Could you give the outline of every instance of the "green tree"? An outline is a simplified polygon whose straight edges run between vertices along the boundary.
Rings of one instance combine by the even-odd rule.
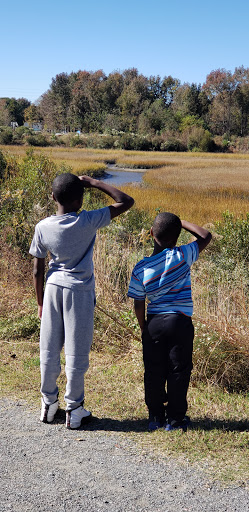
[[[116,72],[110,74],[106,79],[102,81],[101,87],[102,95],[102,101],[104,109],[109,113],[116,113],[118,109],[117,102],[118,98],[122,93],[124,85],[124,79],[123,74]]]
[[[203,89],[207,94],[210,101],[209,118],[209,124],[213,133],[220,134],[236,132],[236,108],[234,100],[234,94],[236,87],[236,83],[231,72],[224,69],[218,69],[213,71],[207,76],[206,81],[203,86]]]
[[[236,87],[234,95],[235,104],[237,105],[238,111],[237,117],[238,121],[238,133],[243,136],[248,134],[249,112],[249,68],[245,68],[242,66],[235,69],[233,77],[236,83]]]
[[[139,75],[125,83],[122,93],[119,97],[117,101],[124,124],[126,130],[131,131],[136,131],[138,126],[138,119],[145,106],[147,107],[150,100],[148,86],[148,79],[142,75]]]
[[[40,122],[41,120],[41,116],[40,112],[38,108],[35,104],[31,104],[30,106],[25,109],[24,114],[24,120],[30,124],[34,123],[35,122]]]
[[[57,114],[56,116],[57,108],[56,101],[51,91],[52,90],[49,90],[41,96],[39,103],[39,110],[43,119],[45,129],[50,130],[48,131],[61,130],[60,121],[58,123]]]
[[[69,130],[71,122],[71,111],[72,93],[74,85],[77,79],[77,73],[72,73],[69,75],[66,73],[57,74],[52,80],[49,90],[43,94],[39,103],[39,109],[47,129],[54,131]]]
[[[169,117],[169,112],[166,108],[163,99],[157,99],[150,104],[149,104],[147,108],[144,108],[142,113],[140,114],[139,121],[139,131],[143,133],[154,133],[159,134],[166,128]]]
[[[177,91],[180,86],[180,81],[177,79],[169,75],[163,78],[161,86],[161,97],[162,97],[164,101],[166,106],[171,106],[174,100],[175,95]]]
[[[1,98],[0,101],[0,126],[7,126],[9,125],[11,121],[11,117],[8,109],[6,104],[6,100],[5,98]]]
[[[73,90],[73,97],[71,107],[71,113],[75,124],[84,131],[102,131],[102,123],[105,116],[103,109],[103,95],[105,90],[103,84],[106,79],[106,77],[102,70],[99,70],[95,72],[79,71]]]
[[[27,99],[23,98],[18,99],[12,98],[7,98],[6,101],[6,107],[8,110],[11,122],[16,122],[19,126],[23,125],[24,121],[24,115],[25,109],[29,107],[31,103]]]
[[[173,100],[172,105],[173,110],[178,113],[181,117],[190,116],[201,117],[207,112],[208,108],[208,100],[207,96],[205,92],[201,90],[201,86],[193,83],[191,84],[185,83],[177,88],[175,92]]]
[[[162,99],[162,81],[160,76],[158,75],[156,76],[150,76],[148,80],[148,87],[150,96],[152,101],[154,101]]]

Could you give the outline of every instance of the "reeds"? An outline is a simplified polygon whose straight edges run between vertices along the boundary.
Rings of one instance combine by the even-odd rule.
[[[223,211],[231,211],[236,215],[240,215],[249,210],[249,159],[236,158],[231,154],[231,160],[219,158],[215,156],[203,157],[184,156],[173,156],[166,167],[147,171],[143,179],[144,186],[134,188],[130,186],[124,189],[134,197],[138,208],[148,211],[152,214],[159,211],[171,211],[186,219],[203,224],[221,219]]]

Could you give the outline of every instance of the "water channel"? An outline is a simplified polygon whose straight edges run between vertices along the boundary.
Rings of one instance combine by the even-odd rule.
[[[127,171],[123,169],[119,168],[115,168],[110,165],[106,170],[106,175],[104,179],[104,181],[110,184],[118,187],[119,186],[129,183],[135,183],[133,182],[139,183],[141,182],[145,171]]]

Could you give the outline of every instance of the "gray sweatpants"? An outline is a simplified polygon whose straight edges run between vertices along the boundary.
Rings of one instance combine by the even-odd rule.
[[[88,368],[89,364],[89,354],[93,336],[93,323],[95,299],[95,294],[94,290],[86,290],[79,286],[71,289],[56,285],[51,284],[47,284],[45,290],[41,323],[40,342],[41,392],[45,403],[49,405],[56,401],[58,393],[58,388],[56,382],[61,370],[60,359],[60,353],[64,345],[66,364],[65,368],[67,380],[65,396],[65,400],[67,404],[67,410],[72,410],[79,406],[84,398],[84,375]]]

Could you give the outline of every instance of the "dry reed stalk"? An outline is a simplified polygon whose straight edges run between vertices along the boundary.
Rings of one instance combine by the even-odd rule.
[[[202,322],[226,341],[240,353],[247,355],[249,354],[249,321],[248,316],[249,308],[249,304],[243,284],[244,283],[237,283],[233,290],[226,282],[220,283],[213,290],[211,285],[211,292],[208,291],[209,281],[206,275],[205,281],[198,279],[198,283],[193,278],[193,295],[195,307],[195,318]]]
[[[133,336],[132,337],[138,341],[141,341],[141,338],[137,336],[136,335],[132,329],[131,329],[126,325],[118,319],[114,315],[109,313],[106,309],[104,309],[98,305],[96,305],[96,308],[109,318],[110,318],[118,325],[124,329],[129,333]]]

